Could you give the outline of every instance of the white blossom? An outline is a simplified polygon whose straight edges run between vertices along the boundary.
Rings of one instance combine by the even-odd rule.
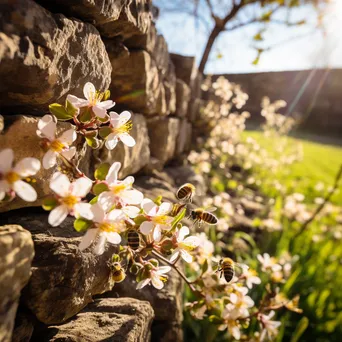
[[[271,311],[268,315],[263,314],[259,314],[258,318],[259,318],[261,325],[263,329],[261,334],[260,337],[260,341],[263,341],[267,334],[268,339],[272,341],[274,338],[278,333],[278,329],[282,322],[278,321],[272,321],[271,318],[275,315],[275,311]]]
[[[150,271],[149,278],[147,278],[139,282],[137,286],[137,289],[141,289],[147,285],[151,283],[157,289],[162,289],[164,286],[164,282],[166,279],[164,275],[164,274],[168,273],[171,269],[171,267],[169,266],[163,266],[159,267],[155,267]]]
[[[262,271],[272,270],[273,272],[277,272],[281,270],[283,268],[278,264],[276,263],[276,259],[273,257],[269,257],[271,256],[267,253],[264,253],[263,256],[259,254],[257,255],[257,259],[258,259],[262,266]]]

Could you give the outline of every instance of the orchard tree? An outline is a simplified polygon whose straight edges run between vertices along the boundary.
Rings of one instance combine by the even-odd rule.
[[[173,12],[186,14],[194,17],[209,28],[209,33],[203,54],[200,61],[199,70],[203,73],[213,47],[219,36],[225,32],[232,32],[248,25],[259,24],[260,29],[253,37],[254,41],[259,42],[263,40],[263,36],[266,30],[273,24],[278,24],[286,26],[294,26],[305,25],[308,19],[304,17],[299,20],[291,21],[291,12],[295,11],[306,6],[312,6],[316,11],[317,27],[321,25],[323,16],[330,0],[171,0],[156,0],[155,3],[161,10],[161,14]],[[262,48],[257,48],[257,56],[253,63],[258,64],[261,53],[266,49]],[[279,19],[278,12],[287,12],[283,17],[287,19]]]

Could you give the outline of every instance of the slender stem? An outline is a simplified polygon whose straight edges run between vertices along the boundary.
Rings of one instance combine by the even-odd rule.
[[[176,271],[186,283],[193,292],[199,295],[204,297],[204,295],[199,291],[194,288],[192,284],[187,278],[178,268],[175,264],[176,263],[172,263],[154,250],[152,250],[152,254],[154,255],[168,265],[175,269]]]

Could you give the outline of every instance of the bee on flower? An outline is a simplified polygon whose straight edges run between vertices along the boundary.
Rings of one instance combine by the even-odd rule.
[[[173,205],[167,202],[164,202],[159,206],[149,199],[144,199],[141,204],[141,206],[146,216],[147,220],[143,222],[140,226],[140,230],[142,234],[147,235],[152,232],[154,240],[158,242],[161,238],[161,232],[167,230],[171,229],[171,224],[173,220],[173,217],[167,215],[172,211]]]
[[[13,167],[14,154],[12,149],[8,148],[0,151],[0,202],[5,198],[6,194],[13,198],[16,193],[22,200],[29,202],[34,202],[37,198],[37,194],[35,190],[31,185],[24,181],[26,177],[33,176],[40,170],[41,164],[39,160],[35,158],[25,158],[21,160]]]
[[[103,93],[95,90],[95,86],[90,82],[88,82],[84,85],[83,92],[85,99],[82,99],[70,94],[67,97],[67,101],[69,101],[75,108],[79,109],[83,108],[88,107],[96,117],[103,119],[107,117],[107,110],[113,107],[116,104],[111,100],[106,100],[102,101],[105,97],[105,92]]]
[[[92,181],[86,177],[82,177],[71,183],[66,175],[59,172],[56,172],[52,177],[50,183],[50,188],[57,196],[57,206],[50,212],[48,220],[49,224],[53,226],[58,226],[64,221],[68,214],[71,214],[75,216],[81,216],[86,219],[92,220],[91,208],[91,204],[81,202],[81,199],[87,195],[92,187]]]
[[[64,132],[58,137],[56,137],[57,125],[52,115],[46,115],[38,121],[38,126],[37,135],[43,139],[47,150],[42,161],[44,169],[48,169],[56,165],[57,158],[58,154],[69,160],[73,158],[76,152],[76,148],[70,145],[75,141],[77,137],[77,133],[74,129],[70,129]]]

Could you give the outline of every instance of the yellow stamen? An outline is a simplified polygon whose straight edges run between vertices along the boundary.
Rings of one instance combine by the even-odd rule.
[[[16,173],[12,171],[11,171],[9,172],[5,175],[5,177],[6,181],[11,184],[12,184],[17,181],[21,179],[21,177]]]
[[[127,133],[131,130],[133,125],[132,126],[132,121],[130,120],[128,121],[124,124],[114,129],[113,130],[114,133],[118,134]]]
[[[112,192],[116,195],[119,194],[119,193],[127,188],[127,185],[123,183],[119,184],[118,184],[111,187]]]
[[[185,242],[181,242],[178,244],[180,248],[186,251],[193,251],[196,247],[196,246],[189,244],[183,243]]]
[[[77,205],[78,201],[77,197],[70,195],[68,196],[67,196],[61,199],[61,200],[64,204],[70,208],[73,208],[76,203]]]
[[[153,218],[153,221],[157,224],[166,225],[168,222],[168,217],[165,215],[160,215],[162,216],[157,216]]]
[[[107,232],[116,232],[118,231],[115,225],[113,224],[111,224],[107,222],[102,222],[104,223],[99,224],[98,228],[102,231]]]
[[[64,148],[65,146],[61,141],[57,140],[53,140],[55,141],[51,142],[50,147],[54,152],[61,152]]]

